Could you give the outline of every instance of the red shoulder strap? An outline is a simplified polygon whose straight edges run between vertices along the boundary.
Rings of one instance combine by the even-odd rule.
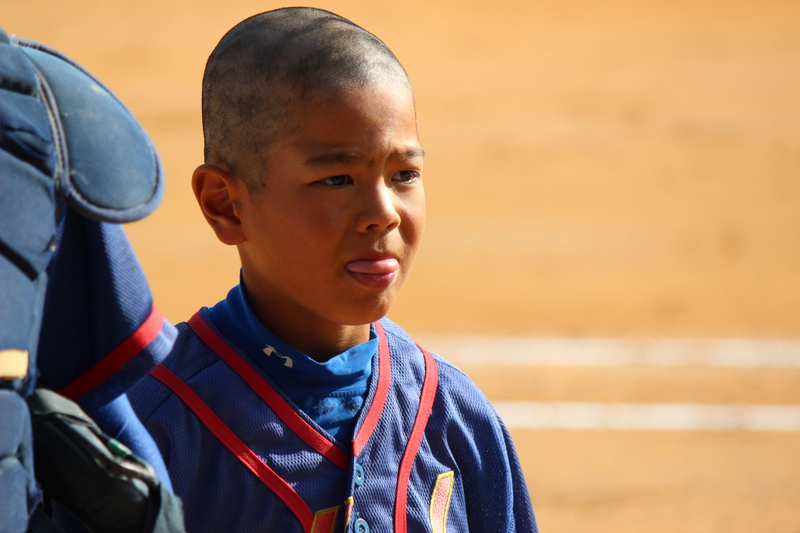
[[[99,361],[91,368],[67,386],[56,392],[70,399],[75,400],[85,395],[116,372],[143,350],[157,337],[164,325],[164,316],[153,306],[150,315],[131,335]]]
[[[363,449],[375,429],[380,418],[387,399],[391,381],[391,363],[388,343],[383,326],[379,322],[375,322],[376,333],[379,339],[378,362],[378,380],[375,395],[363,422],[357,434],[352,442],[353,455],[357,457]]]
[[[281,499],[298,519],[304,531],[310,532],[314,521],[314,514],[299,494],[282,478],[273,470],[234,433],[188,385],[163,365],[159,365],[149,373],[169,388],[191,409],[198,418],[236,458]]]
[[[188,322],[190,327],[206,345],[210,348],[262,399],[291,430],[311,447],[343,470],[348,470],[350,463],[350,457],[326,437],[309,424],[233,349],[211,329],[211,328],[197,312]]]
[[[399,470],[395,501],[395,533],[407,533],[407,499],[409,479],[414,460],[418,452],[427,423],[431,413],[438,386],[438,370],[436,362],[431,353],[419,347],[423,354],[425,363],[425,376],[421,392],[420,403],[408,442],[401,461]]]

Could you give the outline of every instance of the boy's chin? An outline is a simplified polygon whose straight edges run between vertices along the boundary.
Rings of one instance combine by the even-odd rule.
[[[388,310],[384,313],[376,313],[368,315],[364,315],[359,317],[355,317],[342,321],[341,323],[346,326],[351,326],[355,327],[360,326],[367,326],[373,323],[378,321],[383,318],[388,314]]]
[[[393,301],[383,305],[374,306],[368,309],[363,309],[353,313],[351,316],[343,317],[341,324],[351,326],[361,326],[370,324],[378,321],[386,316],[392,307],[393,302]]]

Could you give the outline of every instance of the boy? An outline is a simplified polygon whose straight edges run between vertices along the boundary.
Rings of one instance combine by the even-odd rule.
[[[328,12],[309,8],[289,8],[259,14],[244,21],[225,35],[209,58],[202,86],[206,162],[193,173],[193,189],[206,219],[223,243],[237,246],[242,263],[240,284],[213,308],[204,308],[182,326],[174,351],[132,395],[137,412],[160,445],[177,493],[184,499],[188,531],[375,532],[533,532],[536,527],[522,473],[508,433],[484,397],[464,375],[443,360],[417,347],[401,329],[384,318],[411,269],[425,221],[421,148],[418,141],[413,94],[404,68],[379,39],[347,20]]]

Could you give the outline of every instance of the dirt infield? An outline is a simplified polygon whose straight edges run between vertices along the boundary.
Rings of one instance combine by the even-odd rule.
[[[800,7],[799,1],[700,1],[568,0],[470,2],[441,0],[386,3],[341,0],[316,3],[354,20],[384,39],[407,68],[416,90],[429,210],[425,240],[411,279],[390,316],[416,335],[447,334],[799,338],[800,334]],[[116,2],[35,0],[0,0],[0,24],[6,31],[45,42],[72,56],[108,84],[140,119],[161,152],[168,180],[166,197],[157,214],[127,229],[152,284],[158,307],[173,321],[185,319],[200,306],[216,303],[237,280],[237,254],[217,242],[199,214],[189,188],[189,176],[202,157],[199,108],[200,80],[205,59],[223,33],[239,20],[279,4],[250,1],[129,0]],[[514,430],[543,531],[800,532],[799,434],[603,432]],[[782,403],[799,404],[797,371],[668,370],[639,376],[634,370],[539,369],[519,373],[469,369],[494,400],[515,389],[522,398],[555,399],[539,391],[559,386],[558,401],[644,401],[648,394],[664,401],[701,401],[712,391],[727,391],[724,402],[759,403],[779,389]]]

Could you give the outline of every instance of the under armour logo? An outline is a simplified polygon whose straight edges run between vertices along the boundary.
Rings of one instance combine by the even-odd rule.
[[[284,359],[284,366],[289,367],[293,367],[293,360],[289,357],[284,355],[277,351],[273,346],[267,345],[262,351],[268,356],[275,355],[283,359]]]

